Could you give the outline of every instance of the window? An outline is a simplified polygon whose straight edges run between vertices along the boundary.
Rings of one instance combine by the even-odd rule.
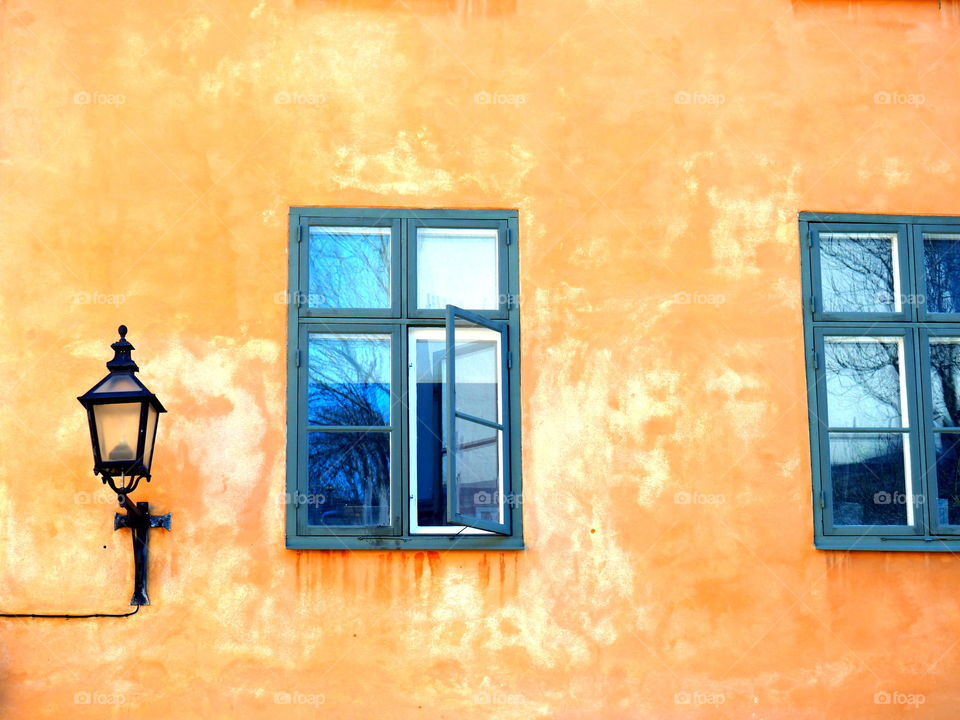
[[[828,549],[952,551],[960,550],[960,217],[882,216],[800,213],[804,313],[816,546]]]
[[[519,398],[519,340],[517,211],[420,210],[323,208],[291,209],[288,381],[287,547],[302,549],[522,549]]]

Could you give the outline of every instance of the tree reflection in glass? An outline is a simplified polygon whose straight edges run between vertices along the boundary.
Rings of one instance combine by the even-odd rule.
[[[896,233],[847,232],[821,232],[819,236],[819,255],[823,311],[829,312],[900,312],[900,296],[897,239]]]
[[[312,308],[390,308],[391,229],[381,227],[325,227],[311,226],[309,230],[308,296],[306,305]]]
[[[930,357],[930,381],[934,430],[933,434],[938,494],[938,519],[942,525],[960,525],[960,433],[941,431],[947,428],[954,430],[960,429],[960,337],[939,337],[930,337],[929,353]]]
[[[948,233],[924,233],[924,254],[926,293],[925,299],[927,312],[934,313],[960,313],[960,234]]]
[[[832,504],[834,525],[913,525],[916,499],[914,494],[909,449],[906,432],[883,432],[882,428],[904,428],[908,427],[902,337],[827,336],[824,347],[831,484],[833,491]]]
[[[390,524],[390,423],[391,339],[389,335],[311,333],[309,337],[307,414],[309,427],[314,428],[308,432],[308,519],[311,524],[367,526]],[[319,430],[323,426],[341,428],[339,432]]]

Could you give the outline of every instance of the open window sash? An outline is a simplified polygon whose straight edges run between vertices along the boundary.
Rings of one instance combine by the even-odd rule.
[[[448,484],[446,522],[506,535],[511,533],[510,443],[508,377],[508,325],[448,304],[446,310],[446,377],[444,385],[447,451],[446,455]]]

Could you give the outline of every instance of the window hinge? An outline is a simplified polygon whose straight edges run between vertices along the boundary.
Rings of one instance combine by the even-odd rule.
[[[299,348],[298,348],[296,352],[296,367],[300,368],[301,364],[301,352]]]
[[[823,509],[826,507],[825,499],[825,495],[823,491],[822,490],[819,494],[819,498],[820,508]]]
[[[297,238],[298,244],[302,242],[304,235],[307,231],[309,227],[302,225],[299,230],[297,234]]]
[[[815,370],[820,368],[819,367],[818,358],[816,349],[815,349],[811,351],[812,355],[812,358],[813,366]]]
[[[817,295],[813,294],[810,297],[810,309],[811,313],[814,313],[816,309],[816,296]]]
[[[509,227],[508,227],[505,232],[505,244],[510,246],[511,242],[511,231]]]
[[[513,355],[512,351],[508,351],[507,354],[507,363],[508,369],[513,367]]]
[[[812,232],[808,232],[807,237],[807,244],[808,248],[812,247],[813,244],[812,239]]]

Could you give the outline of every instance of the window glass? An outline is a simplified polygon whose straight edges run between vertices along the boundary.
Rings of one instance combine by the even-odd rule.
[[[930,371],[932,398],[932,412],[934,425],[938,427],[960,427],[960,337],[932,337],[930,341]]]
[[[912,490],[909,456],[904,433],[843,433],[831,432],[829,436],[830,478],[833,490],[833,525],[913,525],[915,500]]]
[[[313,525],[332,526],[381,526],[390,524],[390,432],[308,432],[308,492],[305,501],[308,507],[308,522]]]
[[[353,426],[390,425],[391,338],[387,335],[310,333],[309,338],[308,392],[308,425]]]
[[[936,511],[939,525],[960,525],[960,434],[954,433],[933,433],[938,494]]]
[[[445,332],[443,328],[417,328],[410,331],[411,372],[409,405],[410,411],[410,439],[411,455],[415,460],[411,468],[411,528],[413,532],[457,534],[488,534],[484,531],[446,522],[447,496],[446,427],[444,405],[445,401],[446,349]]]
[[[455,511],[463,516],[496,523],[504,523],[504,500],[500,445],[502,431],[457,417],[455,424],[455,442],[457,454],[456,470],[459,490],[454,503]]]
[[[900,338],[829,336],[825,339],[825,370],[829,426],[834,427],[856,428],[903,427],[907,425],[906,414],[904,369],[902,359],[903,346]]]
[[[924,232],[923,237],[923,248],[925,272],[925,306],[928,313],[960,313],[960,233],[934,233]]]
[[[508,504],[514,499],[507,496],[504,451],[504,422],[500,399],[503,386],[501,343],[505,341],[505,328],[459,308],[450,308],[448,312],[447,335],[448,350],[447,365],[452,394],[451,407],[447,408],[451,448],[447,459],[452,497],[448,504],[448,518],[470,526],[507,534],[509,530]]]
[[[308,294],[305,304],[310,308],[391,308],[391,229],[380,227],[328,227],[310,226],[309,233]]]
[[[901,312],[901,294],[899,276],[897,233],[856,232],[821,232],[819,236],[821,288],[822,303],[824,312]]]
[[[442,408],[443,402],[443,386],[445,371],[445,344],[441,331],[433,331],[435,339],[427,339],[413,331],[412,346],[415,357],[415,397],[411,399],[411,426],[414,430],[410,435],[416,461],[416,526],[446,526],[445,513],[447,498],[444,425]]]
[[[466,308],[494,310],[499,308],[498,231],[492,228],[448,229],[419,227],[417,231],[417,307],[421,309],[442,309],[451,304]]]

